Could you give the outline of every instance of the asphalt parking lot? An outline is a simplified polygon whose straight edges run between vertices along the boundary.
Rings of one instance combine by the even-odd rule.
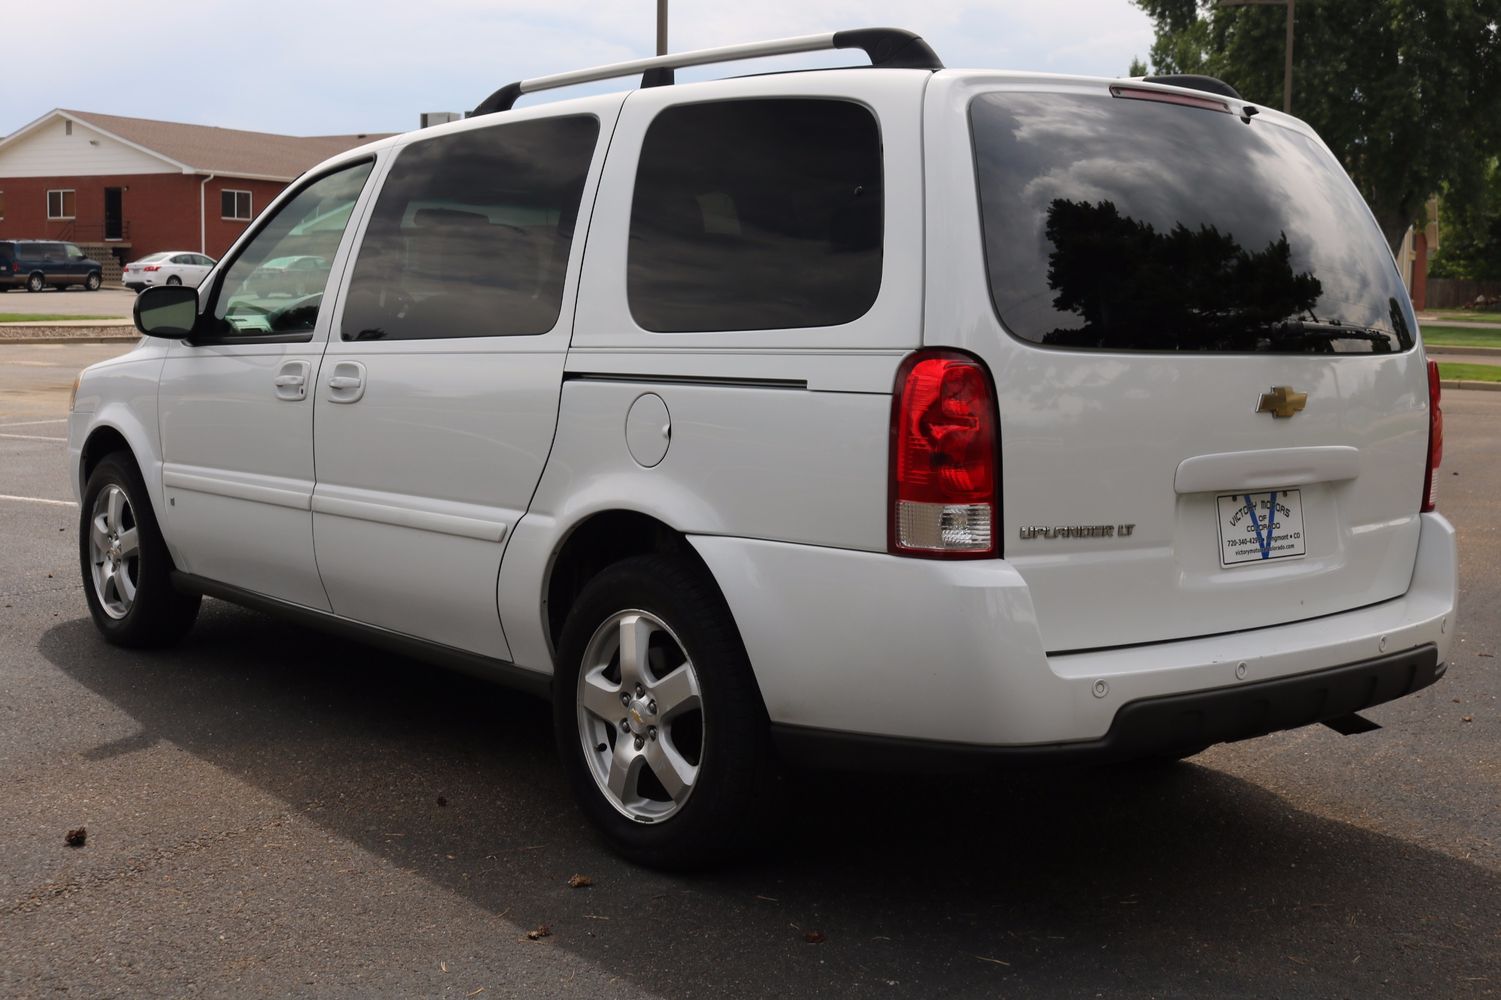
[[[89,623],[80,588],[62,419],[75,370],[127,345],[0,346],[0,819],[0,995],[9,996],[714,996],[983,997],[1481,997],[1501,994],[1501,392],[1448,392],[1440,507],[1459,527],[1462,550],[1460,627],[1447,678],[1421,694],[1368,712],[1382,730],[1350,738],[1319,727],[1213,749],[1185,764],[958,780],[795,776],[786,786],[779,832],[761,858],[726,872],[682,878],[633,869],[604,851],[573,808],[551,750],[549,714],[543,703],[213,601],[181,648],[143,655],[105,646]],[[85,847],[65,847],[66,831],[86,827]]]

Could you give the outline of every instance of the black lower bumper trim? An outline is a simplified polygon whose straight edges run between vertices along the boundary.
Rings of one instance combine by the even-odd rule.
[[[774,724],[771,732],[777,749],[788,762],[844,770],[959,772],[1014,766],[1099,763],[1189,753],[1215,743],[1236,741],[1335,719],[1408,695],[1436,682],[1444,673],[1435,644],[1428,644],[1397,653],[1319,671],[1229,687],[1139,700],[1121,706],[1104,738],[1066,743],[996,746],[885,737]]]

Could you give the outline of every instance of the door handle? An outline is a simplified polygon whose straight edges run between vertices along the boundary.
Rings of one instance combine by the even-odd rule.
[[[327,384],[330,390],[328,399],[332,402],[347,404],[357,402],[363,395],[366,371],[365,366],[359,362],[340,362],[335,365]]]
[[[310,372],[310,362],[303,360],[296,360],[283,363],[273,381],[277,398],[290,401],[298,401],[306,398],[308,376]]]

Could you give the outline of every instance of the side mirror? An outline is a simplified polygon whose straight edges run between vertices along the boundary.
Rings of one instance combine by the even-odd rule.
[[[133,308],[133,317],[136,328],[145,335],[177,339],[190,336],[198,317],[198,293],[196,288],[185,285],[165,285],[146,288],[136,297]]]

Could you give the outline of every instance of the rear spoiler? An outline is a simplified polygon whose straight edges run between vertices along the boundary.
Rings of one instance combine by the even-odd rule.
[[[1204,75],[1190,74],[1173,74],[1169,75],[1146,76],[1139,78],[1142,82],[1167,85],[1197,90],[1239,100],[1244,99],[1232,86],[1217,78]]]

